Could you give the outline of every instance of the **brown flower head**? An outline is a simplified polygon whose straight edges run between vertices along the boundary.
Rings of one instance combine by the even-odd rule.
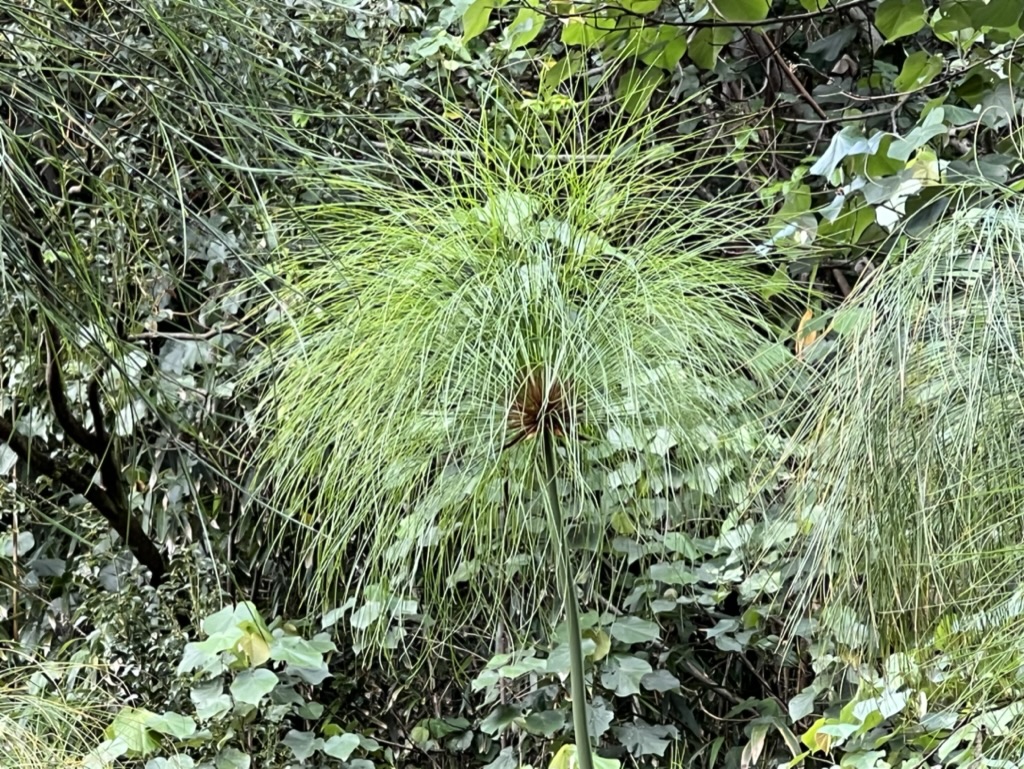
[[[523,440],[532,438],[544,430],[549,430],[554,435],[560,437],[573,434],[579,421],[578,408],[571,385],[554,377],[543,367],[524,369],[517,378],[519,384],[513,396],[506,426],[513,436],[504,448],[508,448]]]

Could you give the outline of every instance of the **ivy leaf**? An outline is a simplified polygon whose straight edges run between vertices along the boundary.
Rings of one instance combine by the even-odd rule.
[[[264,696],[270,693],[280,683],[277,675],[271,670],[264,668],[244,671],[237,676],[230,686],[230,692],[236,701],[256,706]]]
[[[913,91],[929,84],[943,69],[943,57],[939,54],[932,54],[922,50],[911,53],[905,61],[900,73],[893,82],[894,88],[901,92]]]
[[[873,769],[879,765],[879,761],[886,755],[884,751],[856,751],[844,753],[842,758],[843,764],[851,769]]]
[[[241,625],[244,634],[237,644],[237,649],[242,652],[248,665],[252,667],[259,667],[270,659],[269,636],[265,636],[254,622],[249,621]]]
[[[463,34],[462,39],[463,43],[467,43],[484,32],[489,25],[491,12],[493,8],[493,0],[476,0],[468,7],[463,15]]]
[[[125,707],[118,712],[113,721],[104,731],[104,737],[108,740],[119,740],[125,745],[128,755],[144,756],[154,751],[159,746],[159,742],[150,732],[148,721],[157,716],[149,710]]]
[[[152,718],[147,722],[147,726],[150,730],[171,736],[177,739],[186,739],[192,736],[196,730],[196,723],[192,718],[173,712],[168,712]]]
[[[598,16],[574,16],[569,18],[563,28],[559,41],[566,45],[578,45],[587,48],[593,47],[612,31],[614,30],[617,24],[616,19]]]
[[[621,5],[623,9],[632,14],[646,15],[655,12],[660,6],[662,0],[621,0]]]
[[[741,767],[750,767],[758,765],[759,760],[763,751],[768,730],[769,724],[762,722],[753,724],[751,732],[751,739],[743,748],[740,761]]]
[[[791,699],[788,706],[788,710],[791,721],[796,722],[804,718],[813,712],[815,704],[816,692],[812,687],[807,687],[802,691]]]
[[[270,651],[272,660],[285,662],[296,667],[317,669],[324,665],[322,654],[315,649],[307,640],[298,636],[282,636],[274,639]]]
[[[656,623],[633,616],[627,616],[616,620],[609,629],[610,636],[625,644],[646,643],[657,639],[660,634],[660,628]]]
[[[699,581],[692,568],[682,561],[675,562],[664,562],[653,564],[648,571],[649,577],[653,580],[671,586],[685,586],[694,584]]]
[[[230,711],[233,705],[231,698],[222,690],[223,684],[219,678],[204,685],[193,687],[190,693],[190,699],[196,707],[196,714],[201,721],[215,719]]]
[[[588,639],[594,642],[594,649],[589,655],[594,662],[598,662],[606,657],[611,648],[611,639],[609,635],[599,628],[589,628],[581,634],[584,639]]]
[[[525,720],[525,726],[527,731],[549,738],[565,725],[565,713],[559,710],[548,710],[531,713]]]
[[[606,706],[605,701],[600,697],[595,697],[591,702],[587,704],[587,716],[588,730],[591,736],[595,739],[600,738],[608,729],[614,718],[614,714],[610,708]]]
[[[296,760],[303,761],[312,756],[316,749],[323,747],[324,743],[322,739],[314,737],[313,732],[302,732],[292,729],[285,736],[281,741],[286,746],[290,748]]]
[[[910,155],[933,138],[947,132],[947,127],[944,122],[944,108],[940,107],[930,111],[921,124],[913,129],[906,137],[893,141],[889,147],[887,155],[891,158],[905,162],[909,160]]]
[[[672,674],[668,670],[660,669],[644,676],[641,680],[641,684],[643,688],[649,691],[664,692],[677,690],[680,685],[680,681]]]
[[[663,756],[671,741],[669,737],[674,738],[678,736],[678,732],[674,727],[667,725],[651,725],[639,719],[632,724],[614,727],[612,731],[623,746],[627,748],[634,757],[649,755]]]
[[[724,21],[746,22],[761,21],[767,18],[770,7],[770,0],[718,0],[714,6]]]
[[[7,532],[0,540],[0,557],[11,558],[17,553],[22,557],[31,550],[35,543],[34,535],[30,532],[26,531],[18,533],[15,540],[13,532]],[[4,469],[6,455],[13,457],[10,463],[11,468],[17,456],[7,448],[6,444],[0,444],[0,475],[4,475],[9,467]]]
[[[331,737],[324,743],[323,750],[326,754],[346,762],[353,752],[360,744],[360,739],[358,735],[350,733],[335,735]]]
[[[875,26],[885,37],[887,42],[914,34],[923,28],[925,24],[925,9],[923,0],[883,0],[875,13]]]
[[[521,714],[519,708],[507,705],[498,705],[480,724],[480,730],[486,734],[493,735],[503,730],[516,720]]]
[[[710,70],[714,69],[720,51],[732,38],[734,27],[712,27],[699,29],[690,40],[687,53],[691,61],[701,69]]]
[[[227,747],[220,751],[214,760],[215,769],[250,769],[251,763],[251,757],[237,748]]]
[[[631,115],[642,113],[647,107],[655,90],[665,77],[665,73],[661,70],[656,68],[648,68],[640,69],[633,67],[620,78],[616,92],[616,96],[622,101],[623,109]]]
[[[846,157],[863,154],[872,155],[876,153],[884,135],[876,132],[870,139],[865,138],[857,126],[848,126],[833,136],[828,148],[808,171],[808,175],[818,175],[828,178]]]
[[[966,9],[969,15],[972,26],[977,29],[984,27],[990,27],[1006,29],[1010,29],[1018,25],[1023,10],[1018,0],[988,0],[987,3],[977,2],[966,4]]]
[[[265,631],[265,624],[260,614],[253,603],[249,601],[243,601],[233,606],[228,606],[205,618],[202,622],[202,629],[206,634],[211,636],[221,633],[234,633],[240,636],[242,623],[253,622]]]
[[[146,762],[145,769],[194,769],[195,763],[191,757],[184,755],[177,755],[165,758],[163,757],[152,758]]]
[[[640,693],[640,684],[645,675],[653,672],[649,663],[637,657],[626,655],[612,655],[610,668],[601,674],[601,682],[604,687],[613,691],[617,697],[629,697]]]
[[[634,56],[649,67],[656,67],[667,70],[673,70],[686,51],[686,36],[680,29],[671,25],[632,27],[628,33],[628,41],[623,52],[623,56]],[[655,446],[652,441],[651,451],[663,455],[668,449],[658,451],[661,445]],[[668,436],[668,430],[660,427],[659,432]],[[669,449],[676,441],[672,440]]]
[[[514,50],[528,45],[539,35],[543,28],[546,20],[545,16],[532,8],[521,8],[507,31],[507,50]]]
[[[497,757],[491,762],[485,765],[482,769],[515,769],[519,764],[514,750],[512,746],[507,746],[501,750]]]
[[[691,536],[683,532],[667,532],[663,538],[663,545],[670,551],[682,556],[684,559],[692,561],[696,560],[700,554],[696,545]]]

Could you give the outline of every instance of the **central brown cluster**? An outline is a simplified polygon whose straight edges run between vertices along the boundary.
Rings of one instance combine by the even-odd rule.
[[[543,367],[522,370],[518,378],[519,384],[512,398],[512,404],[507,421],[507,428],[514,435],[504,448],[508,448],[524,440],[532,438],[543,430],[548,430],[554,435],[559,437],[573,434],[578,423],[578,409],[571,386],[550,375]]]

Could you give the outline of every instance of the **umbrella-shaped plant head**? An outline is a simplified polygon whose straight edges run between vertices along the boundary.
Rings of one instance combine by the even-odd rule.
[[[750,253],[765,237],[756,224],[756,199],[697,196],[716,164],[699,160],[694,143],[655,144],[656,122],[613,118],[598,146],[573,137],[591,116],[579,107],[553,126],[520,118],[506,135],[484,120],[445,126],[431,145],[396,145],[390,180],[346,177],[332,181],[334,199],[290,211],[281,221],[282,256],[275,272],[282,276],[264,367],[266,394],[257,419],[268,435],[258,455],[273,505],[302,522],[313,566],[312,594],[331,598],[341,587],[361,591],[361,624],[409,599],[451,628],[470,611],[500,611],[507,595],[529,596],[559,565],[572,638],[576,596],[567,540],[587,530],[596,549],[612,515],[643,514],[633,500],[637,478],[660,489],[675,520],[699,513],[667,478],[671,471],[695,473],[721,450],[713,427],[737,411],[755,423],[768,400],[754,383],[772,333],[758,306],[766,277],[752,269]],[[600,470],[611,447],[628,451],[633,465],[619,476],[619,502]],[[574,703],[582,716],[582,675],[574,675]]]

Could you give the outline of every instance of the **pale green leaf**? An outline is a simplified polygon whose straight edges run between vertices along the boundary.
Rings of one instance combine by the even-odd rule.
[[[558,710],[545,710],[532,713],[525,718],[525,726],[526,730],[534,734],[538,734],[548,739],[565,725],[565,712]]]
[[[660,628],[656,623],[633,616],[625,616],[618,619],[610,626],[609,631],[611,637],[625,644],[647,643],[657,639],[660,634]]]
[[[507,40],[506,46],[508,50],[514,50],[528,45],[542,32],[547,16],[529,7],[525,7],[520,9],[514,20],[506,30]]]
[[[345,733],[332,736],[324,742],[323,751],[328,755],[346,762],[360,744],[360,739],[358,735],[350,733]]]
[[[252,762],[251,757],[246,753],[234,747],[224,747],[217,755],[214,760],[215,769],[250,769]]]
[[[318,738],[311,732],[300,731],[292,729],[287,732],[281,742],[292,751],[293,756],[300,761],[304,761],[310,757],[319,748],[323,747],[324,743],[322,739]]]
[[[243,671],[237,675],[230,687],[230,692],[236,701],[252,705],[258,705],[262,698],[273,690],[280,683],[277,675],[271,670],[264,668]]]
[[[812,687],[807,687],[802,691],[791,699],[788,705],[788,710],[791,721],[795,723],[800,720],[811,714],[814,710],[817,693]]]
[[[196,730],[196,723],[192,718],[173,712],[169,712],[150,718],[146,725],[153,731],[168,735],[177,739],[186,739],[192,736]]]
[[[641,693],[641,682],[645,676],[652,672],[650,664],[644,660],[630,655],[614,655],[610,658],[608,668],[601,675],[602,686],[613,691],[617,697],[628,697]]]

